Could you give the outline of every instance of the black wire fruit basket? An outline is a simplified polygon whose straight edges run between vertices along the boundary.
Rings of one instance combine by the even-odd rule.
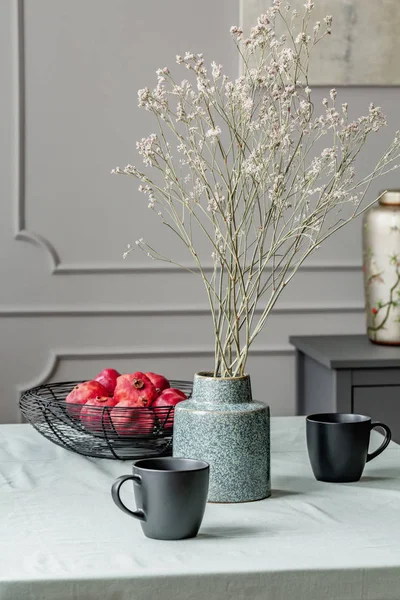
[[[68,450],[90,457],[124,460],[133,460],[150,457],[167,456],[172,453],[172,443],[174,412],[174,407],[170,406],[153,408],[110,407],[70,404],[65,401],[66,397],[80,381],[50,383],[33,388],[23,393],[20,399],[20,409],[26,420],[47,439]],[[189,399],[192,392],[192,382],[171,379],[170,386],[183,391]]]

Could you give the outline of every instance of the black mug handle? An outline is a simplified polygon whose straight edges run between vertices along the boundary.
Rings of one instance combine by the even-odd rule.
[[[128,475],[122,476],[116,479],[112,486],[111,491],[112,496],[113,500],[118,507],[123,511],[137,519],[141,521],[145,521],[146,517],[145,513],[142,509],[138,509],[135,511],[130,510],[122,501],[120,497],[120,489],[123,484],[124,483],[129,480],[133,480],[135,483],[140,484],[142,483],[142,478],[136,474]]]
[[[382,423],[378,422],[371,422],[371,429],[378,427],[382,428],[386,433],[385,437],[381,445],[378,449],[371,453],[367,454],[367,462],[375,458],[384,451],[389,444],[392,436],[390,428],[386,425]]]

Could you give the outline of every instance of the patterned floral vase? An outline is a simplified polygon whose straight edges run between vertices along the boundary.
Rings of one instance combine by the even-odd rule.
[[[208,501],[219,503],[233,503],[260,500],[268,497],[271,493],[270,474],[270,420],[269,407],[262,403],[253,401],[249,376],[230,378],[213,377],[210,373],[202,372],[195,375],[192,398],[178,404],[175,409],[173,445],[173,455],[177,457],[195,458],[207,461],[210,465],[210,481]]]
[[[400,345],[400,190],[392,190],[384,193],[376,204],[365,213],[363,221],[363,259],[364,280],[367,320],[367,333],[370,340],[375,343],[389,345]]]

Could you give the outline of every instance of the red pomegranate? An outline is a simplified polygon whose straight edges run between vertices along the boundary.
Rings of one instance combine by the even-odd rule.
[[[162,392],[160,396],[154,401],[152,407],[155,414],[164,428],[169,428],[173,426],[174,418],[174,412],[172,408],[168,414],[167,407],[175,407],[178,403],[187,399],[187,396],[182,391],[175,388],[168,388]]]
[[[169,393],[174,393],[174,394],[179,396],[183,399],[185,400],[187,399],[187,395],[184,392],[177,388],[170,388],[167,390],[165,390],[167,397],[171,394]]]
[[[136,407],[132,407],[129,401],[121,401],[111,411],[111,420],[116,432],[121,436],[151,435],[153,432],[155,421],[155,417],[154,412],[150,409]]]
[[[101,397],[97,397],[93,399],[89,399],[82,408],[80,414],[81,423],[83,424],[85,428],[95,433],[102,434],[104,430],[108,431],[111,430],[111,424],[109,411],[101,410],[107,407],[114,407],[117,403],[114,397],[103,396]]]
[[[117,379],[120,375],[120,373],[114,369],[106,368],[99,373],[94,379],[103,385],[107,390],[111,394],[113,394],[116,386]]]
[[[159,394],[164,390],[168,388],[170,388],[170,384],[168,380],[162,375],[151,372],[147,372],[144,374],[148,377],[155,387],[158,394]]]
[[[102,384],[97,381],[92,380],[76,385],[66,398],[67,408],[68,413],[75,418],[79,418],[81,410],[81,405],[84,405],[87,401],[97,397],[110,396],[106,388]]]
[[[114,396],[118,402],[128,402],[129,406],[145,407],[149,407],[157,397],[158,395],[155,387],[148,377],[143,372],[137,372],[132,374],[125,374],[118,377],[114,393]]]

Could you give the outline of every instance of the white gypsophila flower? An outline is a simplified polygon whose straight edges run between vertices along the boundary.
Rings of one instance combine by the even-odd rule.
[[[149,102],[151,97],[151,93],[149,88],[146,88],[138,90],[138,105],[141,106],[148,108],[149,106]]]
[[[304,5],[304,7],[307,9],[305,10],[311,11],[314,7],[314,2],[311,0],[307,0],[307,1]]]
[[[277,64],[277,68],[280,73],[288,72],[291,67],[296,59],[296,55],[292,48],[286,47],[282,49],[282,50],[278,56],[279,61]]]
[[[263,168],[262,151],[261,149],[253,149],[247,159],[243,162],[242,167],[243,173],[248,177],[253,177],[257,180],[259,179],[262,173]]]
[[[340,116],[338,112],[333,108],[328,108],[326,112],[325,122],[328,128],[330,128],[337,127],[340,121]]]
[[[207,211],[210,212],[215,213],[218,209],[218,205],[215,199],[213,198],[209,198],[208,200],[207,207]]]
[[[178,153],[186,153],[187,151],[187,147],[182,141],[181,143],[177,145],[177,149]]]
[[[335,90],[334,88],[330,90],[330,96],[333,102],[336,98],[337,94],[336,88]]]
[[[246,114],[249,115],[251,114],[253,108],[254,102],[252,98],[250,97],[246,97],[243,101],[243,108]]]
[[[211,143],[216,143],[221,133],[221,130],[219,126],[214,127],[216,128],[211,128],[206,132],[205,136],[209,139]]]
[[[304,32],[300,32],[297,36],[295,40],[295,43],[297,44],[308,41],[307,40],[307,37],[305,33]]]
[[[185,120],[186,115],[182,101],[180,101],[177,103],[176,114],[176,120],[177,122]]]
[[[214,195],[208,199],[207,207],[207,211],[214,213],[218,211],[222,213],[223,204],[224,206],[225,197],[222,193],[221,187],[217,184],[215,188]],[[219,231],[219,233],[222,238],[222,235]]]
[[[147,184],[145,185],[140,185],[138,188],[138,189],[141,193],[148,194],[150,195],[152,192],[153,191],[151,187]]]
[[[375,107],[372,102],[369,107],[369,122],[373,131],[377,131],[383,126],[387,125],[386,116],[382,112],[380,107]]]
[[[321,22],[320,21],[316,21],[316,22],[313,28],[314,33],[317,34],[320,29],[321,25]]]
[[[125,166],[123,170],[123,173],[129,175],[140,176],[140,175],[136,167],[130,164],[129,164]]]
[[[311,196],[316,194],[320,194],[323,190],[323,188],[321,187],[316,187],[316,188],[308,190],[308,195]]]
[[[199,92],[205,95],[206,94],[210,92],[212,93],[210,88],[210,84],[209,80],[205,79],[202,77],[198,77],[197,80],[197,88]]]
[[[154,160],[157,150],[158,150],[156,146],[157,138],[156,134],[152,134],[146,138],[142,138],[141,141],[136,143],[136,147],[140,155],[142,155],[144,164],[147,166],[151,166],[154,164]],[[131,167],[129,164],[126,168]]]
[[[332,148],[326,148],[322,151],[321,156],[324,159],[328,158],[329,159],[335,158],[337,154],[337,149],[334,147],[330,147]]]
[[[167,109],[168,106],[167,95],[165,87],[163,81],[159,81],[155,89],[153,90],[149,104],[150,108],[156,109],[158,111]],[[160,113],[160,116],[163,116],[163,113]]]
[[[148,208],[153,209],[156,203],[156,198],[153,193],[152,191],[149,193],[149,197]]]
[[[214,60],[211,64],[212,70],[212,75],[215,81],[221,77],[222,69],[222,65],[220,64],[218,65]]]
[[[301,100],[298,107],[298,115],[299,121],[304,123],[304,124],[308,123],[309,119],[311,115],[312,108],[312,104],[308,101],[304,100]]]
[[[230,28],[230,32],[232,36],[236,37],[237,41],[241,39],[243,35],[243,31],[240,27],[234,26],[233,26]]]
[[[309,180],[319,175],[322,169],[322,161],[320,157],[315,157],[312,161],[310,166],[308,170],[306,171],[305,175],[305,179]]]

